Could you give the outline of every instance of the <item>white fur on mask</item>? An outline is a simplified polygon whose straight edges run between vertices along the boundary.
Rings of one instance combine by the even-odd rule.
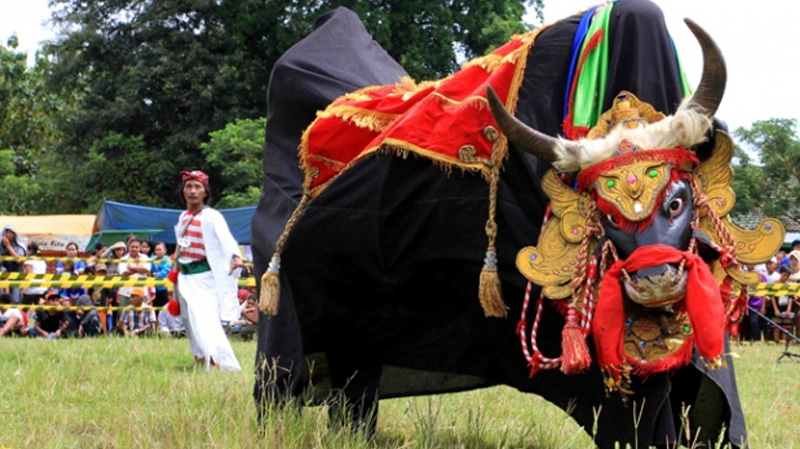
[[[711,126],[712,120],[695,107],[689,107],[688,100],[684,100],[674,115],[669,116],[660,121],[631,129],[621,126],[617,126],[602,139],[588,139],[584,138],[577,141],[581,148],[574,153],[566,143],[573,143],[561,138],[555,149],[558,160],[553,164],[556,168],[564,172],[570,172],[579,171],[610,158],[618,151],[623,140],[626,140],[641,150],[656,149],[671,149],[680,146],[688,148],[702,142],[706,139],[706,133]]]

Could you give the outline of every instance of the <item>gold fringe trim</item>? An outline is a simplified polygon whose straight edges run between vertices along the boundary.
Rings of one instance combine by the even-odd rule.
[[[338,172],[342,171],[348,165],[345,163],[321,156],[317,155],[313,155],[309,158],[322,164]]]
[[[334,104],[346,101],[367,101],[373,99],[366,93],[385,86],[377,85],[372,85],[370,86],[364,87],[352,92],[344,94],[335,100],[330,104]]]
[[[473,67],[478,66],[490,73],[494,72],[502,66],[505,62],[505,56],[501,55],[494,54],[490,54],[485,56],[475,58],[467,62],[462,65],[462,69],[467,69]]]
[[[374,152],[385,153],[393,153],[405,158],[408,157],[409,152],[419,155],[431,160],[440,167],[444,167],[449,172],[454,168],[459,168],[471,171],[481,171],[487,176],[491,168],[484,163],[480,162],[466,163],[460,159],[447,156],[423,148],[401,140],[387,138],[378,146],[366,150],[359,155],[355,160]],[[479,162],[481,160],[476,158]]]
[[[443,109],[448,110],[452,110],[464,107],[471,107],[479,111],[481,111],[488,107],[488,101],[485,97],[477,96],[471,96],[461,101],[448,97],[437,92],[433,92],[431,96],[439,99]]]
[[[521,58],[526,58],[530,47],[533,43],[536,37],[541,31],[548,27],[544,27],[534,31],[519,35],[514,35],[511,40],[520,40],[521,44],[518,48],[505,55],[495,54],[491,53],[487,55],[474,58],[462,65],[462,69],[466,69],[471,67],[478,66],[490,73],[492,73],[499,69],[504,64],[509,63],[515,65],[519,63]]]
[[[335,117],[351,123],[360,128],[368,129],[375,132],[381,132],[385,130],[395,122],[401,115],[397,113],[386,113],[374,111],[349,105],[334,105],[325,110],[318,113],[318,117],[323,119]]]
[[[394,153],[406,158],[409,151],[430,159],[438,166],[450,174],[454,166],[465,171],[480,171],[489,182],[491,176],[492,168],[481,162],[467,163],[459,159],[447,157],[435,152],[395,139],[385,139],[380,145],[366,149],[340,170],[344,171],[363,158],[374,153]],[[527,62],[527,56],[538,34],[550,26],[545,26],[534,31],[513,37],[522,39],[522,45],[504,57],[516,62],[508,97],[506,101],[506,107],[512,115],[515,111],[519,95],[519,91]],[[309,148],[308,144],[310,132],[320,118],[319,116],[304,130],[298,151],[300,155],[300,166],[305,171],[304,188],[313,198],[319,193],[337,177],[335,176],[312,190],[311,185],[314,178],[314,167],[309,156]],[[437,87],[446,82],[454,76],[452,74],[439,80],[422,82],[417,84],[409,77],[405,77],[397,84],[399,89],[398,93],[408,93],[407,89],[411,89],[415,92],[432,86]],[[495,144],[498,154],[496,160],[499,165],[507,156],[507,141],[503,134]],[[369,86],[343,96],[336,100],[332,104],[351,98],[361,98],[366,92],[384,86]],[[437,97],[444,100],[453,100],[434,92]],[[486,100],[482,99],[476,105],[482,104]],[[374,121],[371,126],[376,126]],[[369,119],[365,124],[369,125]]]

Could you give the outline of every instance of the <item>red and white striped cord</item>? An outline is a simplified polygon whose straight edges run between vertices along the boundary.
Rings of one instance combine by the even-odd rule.
[[[532,287],[532,283],[528,281],[522,308],[520,320],[517,327],[517,332],[520,337],[521,345],[523,354],[531,369],[530,374],[531,378],[537,372],[542,369],[552,369],[560,366],[560,357],[553,359],[545,357],[538,348],[536,341],[539,323],[543,309],[544,297],[541,293],[537,303],[537,308],[536,315],[531,332],[531,345],[533,353],[529,351],[526,327],[527,327],[527,311],[529,306]],[[541,228],[540,239],[545,226],[552,215],[551,204],[548,203]]]
[[[536,315],[531,332],[531,346],[533,353],[529,351],[526,328],[527,322],[527,311],[530,301],[530,297],[533,284],[529,281],[526,287],[526,291],[521,314],[521,318],[518,327],[521,343],[523,353],[531,369],[530,376],[543,369],[553,369],[559,367],[561,362],[561,358],[549,358],[544,356],[539,349],[536,342],[539,323],[543,309],[544,299],[543,294],[538,298],[536,309],[537,307]]]

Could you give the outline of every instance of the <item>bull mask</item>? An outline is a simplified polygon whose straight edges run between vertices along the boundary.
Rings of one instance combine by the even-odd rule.
[[[563,372],[573,375],[589,365],[567,361],[575,352],[589,354],[573,347],[585,344],[585,337],[592,331],[600,365],[607,377],[607,388],[626,392],[630,374],[646,374],[668,370],[688,363],[695,347],[709,367],[720,366],[725,327],[741,319],[741,309],[746,306],[746,286],[760,282],[759,274],[742,270],[740,265],[762,263],[774,254],[783,242],[784,226],[777,219],[764,219],[755,230],[743,230],[726,218],[735,203],[732,166],[733,145],[729,136],[718,129],[714,134],[714,148],[710,158],[700,163],[691,148],[707,139],[714,114],[722,98],[726,81],[726,68],[722,54],[710,36],[690,19],[685,21],[703,49],[704,69],[697,91],[671,116],[666,116],[628,92],[618,94],[611,109],[603,114],[584,140],[574,141],[553,138],[531,129],[510,114],[490,88],[487,96],[499,128],[517,148],[551,162],[557,168],[546,173],[541,186],[550,199],[550,211],[539,238],[539,246],[522,248],[517,257],[517,267],[528,280],[542,287],[542,296],[553,301],[567,317],[560,359],[532,360],[532,376],[539,366],[549,368],[560,365]],[[610,221],[630,236],[647,229],[670,191],[680,186],[691,191],[691,240],[686,249],[654,244],[621,256],[605,229]],[[675,259],[679,274],[669,273],[637,288],[625,268],[647,265],[648,258]],[[720,256],[708,265],[696,255],[701,244],[713,249]],[[732,294],[735,281],[742,285],[739,296]],[[568,330],[575,330],[578,337],[569,341]],[[576,181],[577,188],[572,188],[563,181]]]

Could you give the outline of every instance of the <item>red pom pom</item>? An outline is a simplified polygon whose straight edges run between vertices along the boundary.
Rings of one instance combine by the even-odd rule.
[[[167,305],[167,309],[170,314],[176,317],[181,315],[181,308],[180,304],[177,300],[173,299],[170,299]]]
[[[178,280],[178,276],[179,270],[175,267],[173,267],[167,276],[167,279],[174,284],[176,284]]]

